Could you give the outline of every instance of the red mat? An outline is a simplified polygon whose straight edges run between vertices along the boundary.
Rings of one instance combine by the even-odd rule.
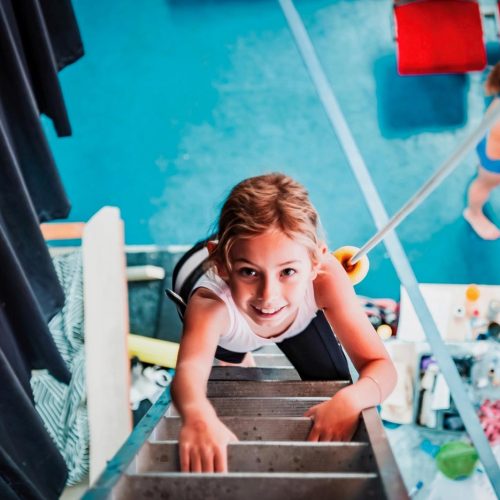
[[[486,53],[484,45],[480,11],[478,3],[472,0],[416,0],[411,2],[407,1],[395,2],[394,7],[396,27],[398,69],[399,75],[409,75],[447,73],[460,73],[483,70],[486,66]]]

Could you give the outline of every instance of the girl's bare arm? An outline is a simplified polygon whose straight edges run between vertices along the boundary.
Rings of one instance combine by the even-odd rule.
[[[207,384],[219,336],[228,329],[229,319],[226,306],[208,291],[199,288],[193,295],[189,301],[185,316],[184,329],[176,369],[176,373],[172,386],[172,395],[174,403],[182,418],[183,424],[179,438],[180,463],[182,471],[204,472],[227,471],[227,459],[226,446],[229,441],[237,440],[233,433],[222,424],[206,396]]]
[[[315,282],[315,293],[317,305],[324,310],[325,314],[335,333],[350,357],[360,376],[357,382],[341,390],[329,401],[307,415],[314,417],[315,425],[311,431],[310,440],[350,439],[355,428],[359,414],[363,409],[380,404],[392,391],[396,383],[396,370],[382,342],[369,321],[360,304],[347,275],[336,259],[329,256]],[[345,419],[332,416],[340,411]]]

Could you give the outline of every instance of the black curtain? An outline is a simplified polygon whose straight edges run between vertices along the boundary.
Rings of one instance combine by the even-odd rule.
[[[70,375],[48,331],[47,323],[64,304],[64,297],[39,227],[40,222],[67,217],[70,207],[40,122],[41,112],[50,117],[59,136],[71,135],[71,130],[58,78],[58,71],[83,55],[83,47],[70,0],[0,0],[0,385],[0,498],[28,498],[45,499],[58,498],[65,484],[67,474],[64,462],[46,431],[33,405],[30,383],[31,369],[47,369],[58,380],[68,383]]]

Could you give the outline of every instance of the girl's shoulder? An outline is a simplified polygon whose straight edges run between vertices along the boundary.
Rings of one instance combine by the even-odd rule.
[[[313,283],[315,296],[318,307],[323,308],[331,306],[332,302],[337,300],[341,295],[353,289],[351,283],[344,269],[337,259],[329,253],[321,264],[316,278]]]
[[[213,269],[209,269],[200,277],[193,287],[193,291],[191,293],[192,296],[198,289],[203,289],[213,293],[211,294],[219,298],[224,301],[224,300],[230,293],[228,285],[219,277]]]
[[[197,281],[190,296],[189,301],[196,298],[196,302],[202,301],[207,301],[207,307],[212,303],[211,307],[216,308],[221,307],[226,308],[227,304],[228,287],[226,283],[219,277],[213,271],[209,270]]]
[[[231,325],[231,318],[227,308],[225,302],[212,291],[206,288],[200,287],[195,290],[190,297],[184,317],[184,331],[195,330],[202,333],[207,329],[216,333],[220,336],[224,336]]]
[[[224,302],[220,296],[216,292],[211,289],[200,286],[195,289],[189,298],[191,299],[195,297],[202,300],[210,300],[215,301],[221,304],[224,304]]]
[[[231,305],[229,286],[219,277],[216,274],[209,271],[197,281],[189,298],[186,315],[198,318],[201,320],[205,319],[204,323],[211,323],[213,318],[217,318],[218,322],[217,328],[220,329],[220,335],[223,336],[231,329],[234,321]]]

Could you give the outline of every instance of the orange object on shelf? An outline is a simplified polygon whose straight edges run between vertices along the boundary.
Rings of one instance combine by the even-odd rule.
[[[477,305],[477,302],[480,296],[480,290],[478,286],[474,284],[470,284],[465,291],[465,308],[466,314],[469,318],[472,317],[478,317],[479,313]]]
[[[480,295],[480,291],[478,286],[474,284],[470,284],[466,289],[465,293],[466,299],[472,302],[473,302],[477,301]]]

